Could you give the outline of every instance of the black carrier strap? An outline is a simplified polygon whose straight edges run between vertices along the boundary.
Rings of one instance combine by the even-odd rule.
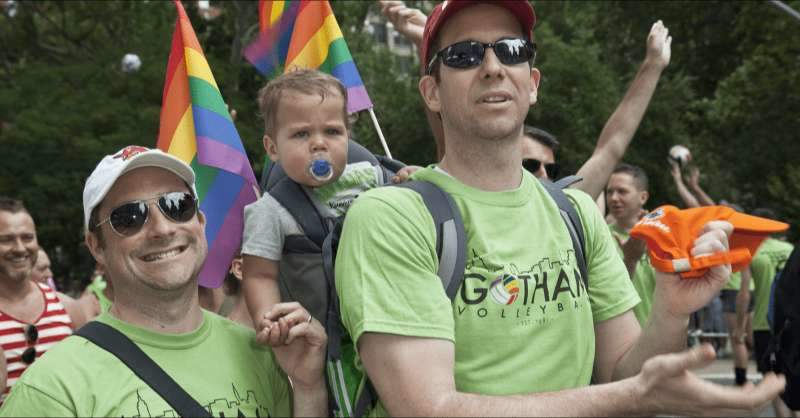
[[[436,227],[437,237],[436,248],[439,264],[438,274],[448,297],[453,301],[463,280],[467,253],[466,244],[466,234],[460,211],[451,196],[436,185],[426,181],[410,181],[396,186],[413,190],[421,195],[423,201],[433,218]]]
[[[420,194],[435,223],[437,235],[436,248],[439,264],[438,274],[448,297],[453,300],[463,280],[467,252],[466,245],[466,235],[460,211],[451,196],[432,183],[423,181],[411,181],[396,186],[410,189]],[[341,342],[345,332],[341,322],[339,301],[335,286],[335,259],[344,219],[340,219],[335,225],[323,244],[323,262],[329,294],[329,305],[326,323],[326,331],[328,335],[328,358],[341,361]],[[378,395],[370,380],[365,376],[364,386],[356,401],[353,411],[353,416],[360,417],[365,415],[368,409],[376,403]],[[337,408],[332,393],[329,397],[333,410]]]
[[[588,289],[588,269],[586,264],[585,251],[585,239],[581,220],[575,208],[562,189],[580,180],[578,176],[568,176],[555,183],[545,180],[540,182],[548,192],[557,205],[565,225],[568,229],[580,274],[586,288]]]
[[[180,417],[211,417],[210,413],[193,398],[160,367],[126,336],[109,325],[95,321],[86,324],[75,332],[75,335],[83,337],[114,355],[167,402]]]
[[[318,252],[328,232],[327,226],[311,200],[301,186],[288,177],[286,177],[274,184],[274,187],[268,193],[283,206],[288,211],[301,227],[306,236],[317,249]]]

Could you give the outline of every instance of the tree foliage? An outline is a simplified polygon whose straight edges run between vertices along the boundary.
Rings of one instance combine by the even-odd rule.
[[[679,202],[664,162],[669,146],[680,143],[688,145],[703,172],[702,183],[713,197],[736,201],[748,208],[770,206],[794,224],[800,219],[800,170],[795,163],[800,147],[793,138],[800,129],[796,114],[800,106],[800,76],[798,72],[798,22],[766,2],[622,1],[534,1],[539,20],[535,35],[539,50],[536,66],[543,72],[538,103],[531,110],[526,121],[554,133],[563,143],[559,158],[566,172],[575,172],[591,153],[602,127],[624,94],[644,57],[647,32],[654,21],[662,18],[673,37],[672,59],[625,160],[643,166],[651,176],[651,205]],[[42,245],[50,252],[58,278],[83,279],[91,270],[92,261],[82,244],[82,184],[101,156],[128,144],[155,145],[165,71],[175,20],[175,8],[169,1],[45,2],[18,0],[16,15],[0,15],[0,194],[23,199],[35,217]],[[375,42],[365,28],[367,16],[379,12],[376,3],[357,1],[332,1],[332,6],[375,107],[375,113],[395,157],[421,166],[435,161],[435,145],[424,115],[418,91],[418,64],[402,70],[398,56]],[[241,58],[240,50],[257,35],[257,3],[248,1],[211,2],[222,14],[208,21],[199,15],[194,2],[185,2],[187,10],[226,103],[237,110],[236,124],[257,174],[263,166],[262,121],[257,109],[256,92],[267,80]],[[363,111],[353,128],[354,136],[376,153],[382,152],[369,115]],[[119,60],[128,52],[140,55],[143,65],[136,73],[122,73]],[[429,12],[430,2],[411,2]],[[791,7],[800,8],[800,1],[790,1]]]

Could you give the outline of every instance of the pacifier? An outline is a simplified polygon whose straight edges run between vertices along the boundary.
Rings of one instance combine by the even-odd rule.
[[[309,173],[316,181],[323,182],[330,180],[333,176],[333,169],[332,164],[328,161],[324,159],[314,159],[309,166]]]

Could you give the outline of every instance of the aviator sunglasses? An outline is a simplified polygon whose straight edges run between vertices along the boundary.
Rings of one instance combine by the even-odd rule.
[[[557,163],[543,164],[539,159],[523,159],[522,166],[528,171],[534,175],[540,168],[544,164],[545,173],[546,172],[550,180],[555,180],[559,173],[559,168]]]
[[[184,223],[190,220],[195,216],[197,209],[196,198],[189,192],[170,192],[148,199],[128,202],[121,205],[112,210],[109,217],[95,225],[95,229],[108,222],[114,232],[121,236],[131,236],[137,233],[149,219],[149,201],[156,201],[159,209],[165,217],[176,223]]]
[[[29,324],[24,328],[24,332],[27,342],[29,346],[24,350],[21,356],[21,360],[28,365],[32,364],[36,359],[37,354],[36,349],[34,345],[38,340],[38,329],[33,325]]]
[[[536,45],[524,38],[504,38],[492,43],[483,43],[470,40],[458,42],[446,47],[435,54],[429,62],[427,67],[429,76],[433,71],[433,65],[438,57],[445,66],[460,69],[466,69],[479,66],[482,62],[488,48],[492,48],[499,61],[505,65],[513,65],[533,61],[536,55]]]

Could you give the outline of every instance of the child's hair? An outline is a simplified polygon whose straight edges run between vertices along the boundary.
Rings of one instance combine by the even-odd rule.
[[[276,116],[281,97],[284,91],[289,90],[306,94],[318,94],[323,101],[331,92],[338,92],[343,99],[342,114],[345,125],[349,128],[347,109],[347,92],[344,86],[337,78],[317,70],[299,69],[281,75],[270,81],[259,91],[258,96],[259,108],[265,124],[265,133],[274,138],[276,127]]]

